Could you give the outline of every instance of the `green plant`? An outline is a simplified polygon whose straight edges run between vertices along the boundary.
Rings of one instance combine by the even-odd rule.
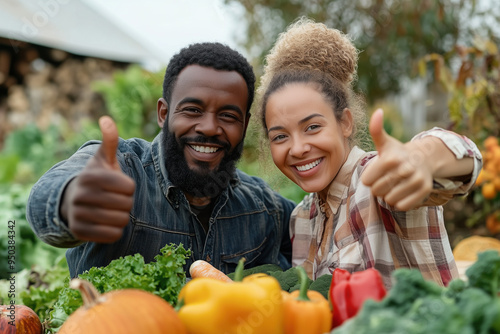
[[[28,269],[35,264],[40,268],[48,268],[52,266],[56,258],[64,254],[64,250],[47,245],[35,236],[25,217],[26,205],[27,200],[31,187],[25,185],[13,184],[9,186],[5,185],[0,185],[0,221],[5,222],[0,232],[0,267],[2,270],[0,273],[0,279],[4,279],[8,277],[10,273],[16,273],[24,269]],[[8,265],[8,245],[12,245],[15,256],[15,267],[4,272],[4,268],[11,268]],[[14,234],[8,234],[7,224],[10,220],[12,223]],[[11,244],[8,240],[12,240]]]
[[[500,161],[500,148],[497,140],[500,135],[500,93],[498,89],[500,85],[500,53],[497,45],[492,39],[476,37],[470,46],[457,45],[450,51],[443,55],[437,54],[430,54],[420,60],[419,66],[421,75],[427,76],[429,63],[432,65],[433,80],[440,82],[448,94],[449,117],[451,121],[450,129],[459,133],[466,135],[474,141],[482,151],[484,167],[476,182],[476,187],[472,189],[470,196],[462,200],[462,210],[471,212],[464,220],[465,228],[477,228],[476,234],[485,234],[500,235],[500,196],[498,192],[500,188],[500,176],[498,168]],[[458,221],[450,223],[452,229],[462,223]],[[453,71],[452,65],[458,61],[458,71]]]
[[[444,54],[430,54],[421,59],[419,63],[419,69],[421,76],[427,76],[428,64],[433,64],[432,71],[434,80],[440,82],[448,94],[449,115],[451,122],[451,128],[455,131],[465,134],[479,144],[491,135],[496,136],[500,135],[500,93],[497,89],[500,85],[500,55],[497,44],[491,39],[476,37],[470,46],[457,45],[451,50]],[[458,71],[454,71],[452,67],[458,63]]]
[[[149,72],[136,65],[132,65],[123,71],[118,71],[114,73],[112,81],[98,81],[93,84],[93,89],[103,95],[109,115],[114,119],[117,124],[120,136],[124,138],[140,137],[150,140],[160,131],[156,122],[156,107],[158,98],[162,96],[162,88],[163,74],[160,72],[155,73]]]

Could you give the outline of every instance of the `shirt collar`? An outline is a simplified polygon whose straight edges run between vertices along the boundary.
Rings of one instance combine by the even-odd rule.
[[[348,191],[351,181],[353,172],[356,167],[358,162],[364,155],[365,151],[354,145],[350,152],[347,159],[332,182],[329,187],[326,204],[322,202],[317,194],[315,194],[316,199],[320,208],[323,207],[323,211],[330,211],[334,215],[336,214],[342,202],[347,196],[346,192]],[[328,205],[329,210],[325,210],[324,205]]]

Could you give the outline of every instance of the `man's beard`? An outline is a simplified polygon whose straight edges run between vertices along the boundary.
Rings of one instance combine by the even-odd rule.
[[[230,152],[231,148],[229,143],[221,142],[214,138],[206,137],[201,135],[193,138],[184,138],[176,139],[174,133],[168,130],[168,125],[165,123],[162,134],[162,139],[165,163],[169,179],[174,185],[179,187],[185,192],[195,197],[205,197],[216,198],[229,184],[231,179],[235,174],[236,164],[241,156],[243,148],[243,140]],[[193,170],[189,168],[184,153],[184,148],[187,142],[191,142],[222,145],[222,148],[225,152],[224,156],[219,165],[214,170],[210,170],[208,162],[198,162],[198,170]]]

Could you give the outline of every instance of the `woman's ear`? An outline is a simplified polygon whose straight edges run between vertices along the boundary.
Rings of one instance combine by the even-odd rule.
[[[157,102],[157,122],[161,129],[163,129],[164,123],[166,122],[168,115],[168,105],[165,99],[164,98],[160,98]]]
[[[343,111],[341,121],[341,125],[344,137],[347,138],[351,136],[353,129],[353,127],[354,123],[352,114],[350,110],[351,109],[345,108]]]

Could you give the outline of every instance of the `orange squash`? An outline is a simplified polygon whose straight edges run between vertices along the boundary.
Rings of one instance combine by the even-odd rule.
[[[68,318],[60,329],[59,334],[135,334],[139,333],[160,334],[166,333],[173,334],[187,334],[187,330],[179,318],[174,308],[167,302],[154,294],[138,289],[125,289],[112,291],[100,295],[91,283],[80,279],[73,279],[70,283],[71,287],[80,290],[84,304],[72,314]]]
[[[42,334],[43,330],[42,325],[38,316],[32,309],[24,305],[15,305],[11,304],[9,305],[0,305],[0,334],[13,334],[17,333],[32,334]]]

